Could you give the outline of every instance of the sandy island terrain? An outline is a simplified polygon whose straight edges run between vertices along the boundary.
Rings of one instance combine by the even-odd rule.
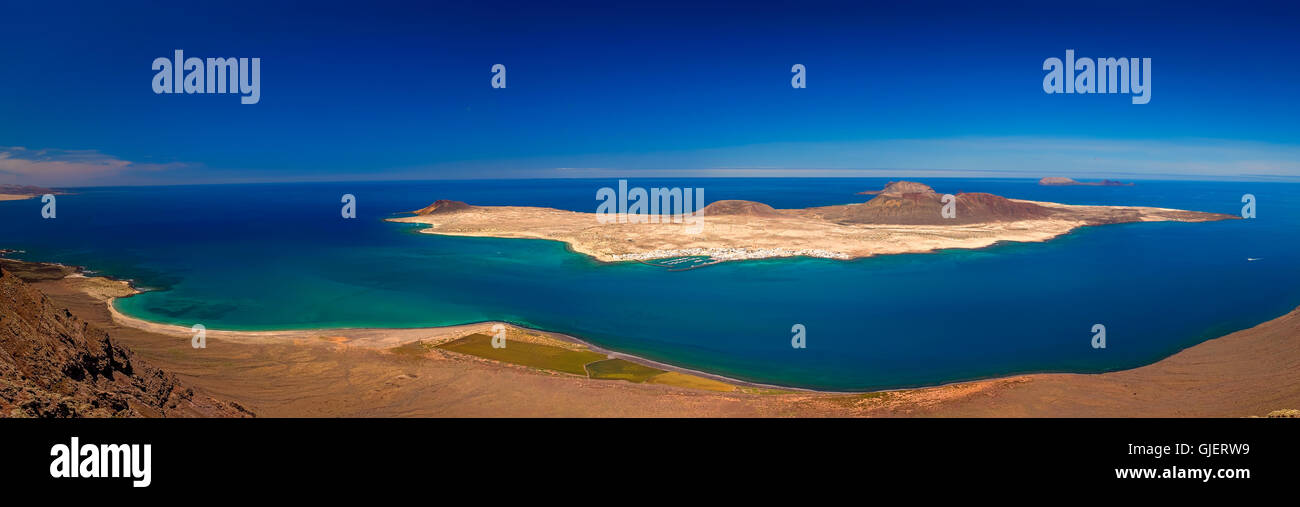
[[[890,254],[919,253],[952,248],[970,249],[986,247],[1001,241],[1038,242],[1058,237],[1080,227],[1131,222],[1172,221],[1197,222],[1240,218],[1231,215],[1146,207],[1116,206],[1082,206],[1009,199],[989,194],[962,193],[955,196],[955,217],[942,217],[943,196],[924,184],[892,181],[884,190],[867,192],[876,196],[868,202],[782,211],[753,201],[719,201],[704,207],[702,215],[676,223],[627,223],[626,216],[614,215],[615,223],[601,223],[597,214],[536,207],[500,206],[473,206],[457,201],[441,200],[411,216],[388,219],[393,222],[425,224],[424,233],[461,236],[544,239],[565,242],[574,250],[605,262],[658,259],[688,256],[705,256],[717,261],[796,256],[848,259]]]
[[[235,402],[259,416],[494,416],[877,417],[922,416],[1061,417],[1298,416],[1300,405],[1300,309],[1266,323],[1194,346],[1159,362],[1131,370],[1100,374],[1034,374],[899,391],[846,394],[772,389],[726,383],[679,371],[637,376],[635,363],[603,378],[591,366],[611,363],[598,352],[583,371],[532,367],[479,357],[472,347],[447,347],[490,331],[492,323],[425,329],[352,329],[270,332],[208,331],[206,349],[192,349],[190,329],[129,319],[111,310],[110,300],[135,292],[124,282],[80,275],[72,268],[5,261],[5,269],[16,270],[58,305],[109,333],[115,340],[204,393]],[[567,350],[571,354],[593,354],[579,342],[561,335],[511,327],[507,337],[515,352]],[[512,361],[530,363],[526,355]]]
[[[60,195],[64,193],[49,188],[26,185],[22,185],[0,184],[0,201],[23,200],[34,198],[46,194],[53,194]]]

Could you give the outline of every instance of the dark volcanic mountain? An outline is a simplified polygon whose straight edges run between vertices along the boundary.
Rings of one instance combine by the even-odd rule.
[[[924,184],[902,181],[890,183],[881,191],[863,193],[877,196],[865,203],[810,208],[799,211],[800,214],[846,224],[947,225],[1025,220],[1046,218],[1054,214],[1053,210],[1036,204],[1015,201],[987,193],[956,193],[955,218],[948,219],[942,218],[943,196]]]
[[[929,186],[918,182],[900,181],[894,181],[887,183],[883,190],[875,191],[869,191],[859,192],[859,195],[898,195],[915,193],[924,194],[933,194],[936,192]]]
[[[107,333],[80,320],[67,310],[55,308],[46,296],[8,271],[0,270],[0,417],[242,417],[253,415],[239,405],[202,395],[184,385],[172,374],[160,370],[133,356],[130,350],[113,342]]]
[[[416,215],[426,215],[448,213],[471,209],[472,206],[460,201],[440,199],[428,206],[419,210],[412,212]]]

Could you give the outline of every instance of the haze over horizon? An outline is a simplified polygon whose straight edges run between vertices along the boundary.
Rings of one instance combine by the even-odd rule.
[[[85,3],[70,17],[66,6],[16,5],[0,24],[0,66],[11,79],[0,80],[0,184],[78,186],[424,179],[706,177],[1041,177],[1300,181],[1300,128],[1291,84],[1300,80],[1300,69],[1286,64],[1298,39],[1284,14],[1295,6],[1261,4],[1248,11],[1209,4],[1162,6],[1097,3],[1085,11],[1024,3],[1015,15],[991,15],[978,6],[940,3],[897,6],[756,4],[743,10],[706,2],[633,6],[500,4],[492,6],[417,7],[382,3],[362,16],[345,4],[326,2],[309,9],[236,2],[210,6],[123,7]],[[229,94],[154,94],[150,62],[180,49],[193,58],[261,58],[261,102],[247,106]],[[1069,48],[1080,57],[1152,58],[1151,103],[1133,105],[1124,94],[1044,94],[1044,59],[1063,57]],[[807,66],[807,89],[790,88],[793,64]],[[507,88],[492,89],[490,67],[507,65]]]

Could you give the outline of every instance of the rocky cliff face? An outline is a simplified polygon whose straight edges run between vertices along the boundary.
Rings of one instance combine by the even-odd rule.
[[[67,310],[56,308],[46,296],[8,271],[0,270],[0,417],[242,417],[253,415],[237,404],[202,395],[184,385],[172,374],[160,370],[133,356],[130,350],[115,343],[107,333],[80,320]]]

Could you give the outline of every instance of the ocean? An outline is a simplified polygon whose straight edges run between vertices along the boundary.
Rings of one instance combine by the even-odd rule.
[[[1149,364],[1187,347],[1279,316],[1300,305],[1300,186],[1288,183],[1140,181],[1133,187],[1044,187],[1029,179],[924,179],[941,193],[988,192],[1008,197],[1075,204],[1141,205],[1240,214],[1243,193],[1256,195],[1259,218],[1205,223],[1136,223],[1084,228],[1046,243],[1004,243],[985,249],[888,256],[847,261],[797,258],[722,263],[682,272],[636,263],[603,264],[545,240],[448,237],[416,233],[418,226],[383,221],[444,198],[480,205],[526,205],[594,212],[597,188],[618,186],[614,179],[369,182],[82,188],[58,198],[56,219],[42,219],[40,200],[0,202],[0,248],[19,250],[13,258],[80,265],[99,273],[129,280],[150,291],[115,303],[122,313],[153,321],[212,329],[255,330],[345,327],[428,327],[496,320],[573,335],[604,348],[752,382],[828,390],[871,390],[920,386],[1030,372],[1103,372]],[[747,199],[787,208],[862,202],[870,198],[855,193],[882,188],[886,178],[732,179],[630,179],[630,185],[703,188],[706,200]],[[358,218],[347,221],[340,216],[342,194],[356,195]],[[806,349],[791,348],[792,326],[806,328]],[[1095,323],[1106,326],[1106,349],[1091,347]]]

